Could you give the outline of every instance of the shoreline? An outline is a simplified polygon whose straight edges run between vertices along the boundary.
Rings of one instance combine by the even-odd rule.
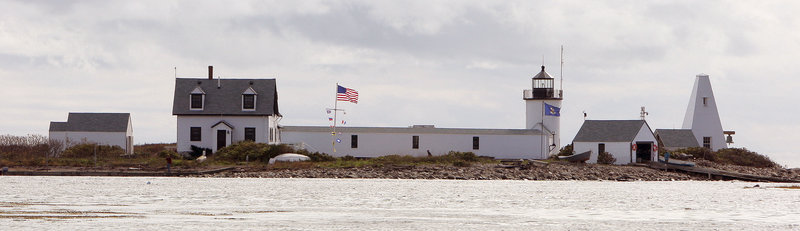
[[[579,164],[560,162],[555,162],[550,164],[511,168],[502,168],[495,164],[481,163],[466,167],[443,166],[439,165],[364,167],[328,169],[322,168],[290,169],[275,169],[259,171],[239,171],[223,172],[201,176],[202,177],[233,178],[344,178],[367,179],[440,179],[463,180],[567,180],[590,181],[719,181],[725,179],[712,178],[702,175],[656,169],[644,166],[624,165]],[[776,169],[759,169],[763,176],[771,176],[788,180],[800,182],[800,170]],[[774,174],[778,172],[783,172],[786,174]],[[758,170],[751,170],[750,172],[758,172]],[[758,182],[767,182],[760,179]]]
[[[717,181],[721,180],[695,174],[655,169],[643,166],[623,165],[609,165],[553,162],[548,164],[531,165],[515,167],[502,167],[495,163],[474,163],[469,166],[458,167],[450,165],[433,164],[421,165],[405,165],[369,166],[345,168],[327,168],[304,165],[282,168],[271,166],[248,166],[234,165],[210,166],[195,168],[173,168],[172,174],[167,174],[163,168],[157,169],[90,167],[11,167],[7,175],[73,176],[168,177],[248,178],[325,178],[336,179],[340,178],[371,179],[439,179],[462,180],[567,180],[590,181]],[[800,181],[800,169],[766,168],[758,168],[698,162],[698,166],[721,170]]]
[[[621,181],[633,181],[637,180],[654,181],[697,180],[703,180],[703,178],[675,172],[665,172],[645,167],[631,166],[612,166],[588,164],[552,164],[536,166],[525,168],[501,168],[496,164],[479,163],[468,167],[460,167],[436,165],[364,167],[352,168],[336,168],[332,169],[320,168],[292,169],[275,169],[263,171],[239,171],[223,172],[201,176],[202,177],[233,178],[342,178],[365,179],[438,179],[461,180],[572,180],[593,181],[598,180]]]

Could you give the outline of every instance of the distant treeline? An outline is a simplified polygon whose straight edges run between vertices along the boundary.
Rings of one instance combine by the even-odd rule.
[[[12,135],[0,135],[0,159],[22,159],[41,158],[54,157],[59,156],[65,145],[60,141],[47,139],[48,137],[41,135],[14,136]]]

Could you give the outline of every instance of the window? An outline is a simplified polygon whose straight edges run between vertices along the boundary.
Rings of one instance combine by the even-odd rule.
[[[477,137],[472,137],[472,149],[474,150],[478,150],[479,148],[479,137],[475,136]]]
[[[245,111],[255,111],[256,107],[256,98],[257,94],[255,90],[252,88],[253,82],[254,81],[250,81],[250,83],[251,87],[248,87],[242,94],[242,110]]]
[[[244,139],[246,140],[255,142],[256,138],[256,128],[250,127],[246,127],[244,130]]]
[[[358,135],[351,135],[351,148],[358,148]]]
[[[419,149],[419,136],[412,136],[412,149]]]
[[[243,110],[255,110],[255,100],[256,95],[250,94],[246,94],[242,95],[242,100]]]
[[[605,144],[603,143],[599,143],[598,146],[598,156],[600,153],[604,153],[605,151]]]
[[[190,130],[190,141],[201,141],[201,127],[191,127]]]
[[[202,94],[197,94],[193,93],[192,95],[191,93],[191,97],[190,101],[191,101],[190,109],[197,109],[202,110],[203,108],[204,95]]]
[[[275,131],[273,127],[269,127],[269,141],[272,142],[276,142],[276,136]]]
[[[707,97],[703,97],[703,105],[706,106],[707,106]]]
[[[710,150],[711,146],[711,137],[703,137],[703,147],[705,148],[709,148]]]

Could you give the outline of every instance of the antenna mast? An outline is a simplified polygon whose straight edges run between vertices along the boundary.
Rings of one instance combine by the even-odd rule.
[[[559,86],[560,93],[559,95],[562,99],[563,97],[563,66],[564,62],[563,53],[563,44],[561,47],[561,54],[560,71],[560,88]]]

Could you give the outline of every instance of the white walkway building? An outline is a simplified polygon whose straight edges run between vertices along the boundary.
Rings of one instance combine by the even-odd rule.
[[[478,155],[506,159],[544,159],[558,152],[560,145],[560,112],[562,97],[561,91],[554,90],[554,79],[544,71],[544,65],[542,71],[532,78],[532,89],[523,91],[523,99],[526,103],[526,125],[524,129],[477,129],[455,128],[437,128],[432,125],[418,125],[407,127],[337,127],[336,134],[332,137],[332,128],[325,126],[284,126],[280,128],[282,142],[301,146],[312,151],[317,151],[336,156],[373,157],[395,154],[420,156],[429,154],[442,155],[450,151],[473,152]]]

